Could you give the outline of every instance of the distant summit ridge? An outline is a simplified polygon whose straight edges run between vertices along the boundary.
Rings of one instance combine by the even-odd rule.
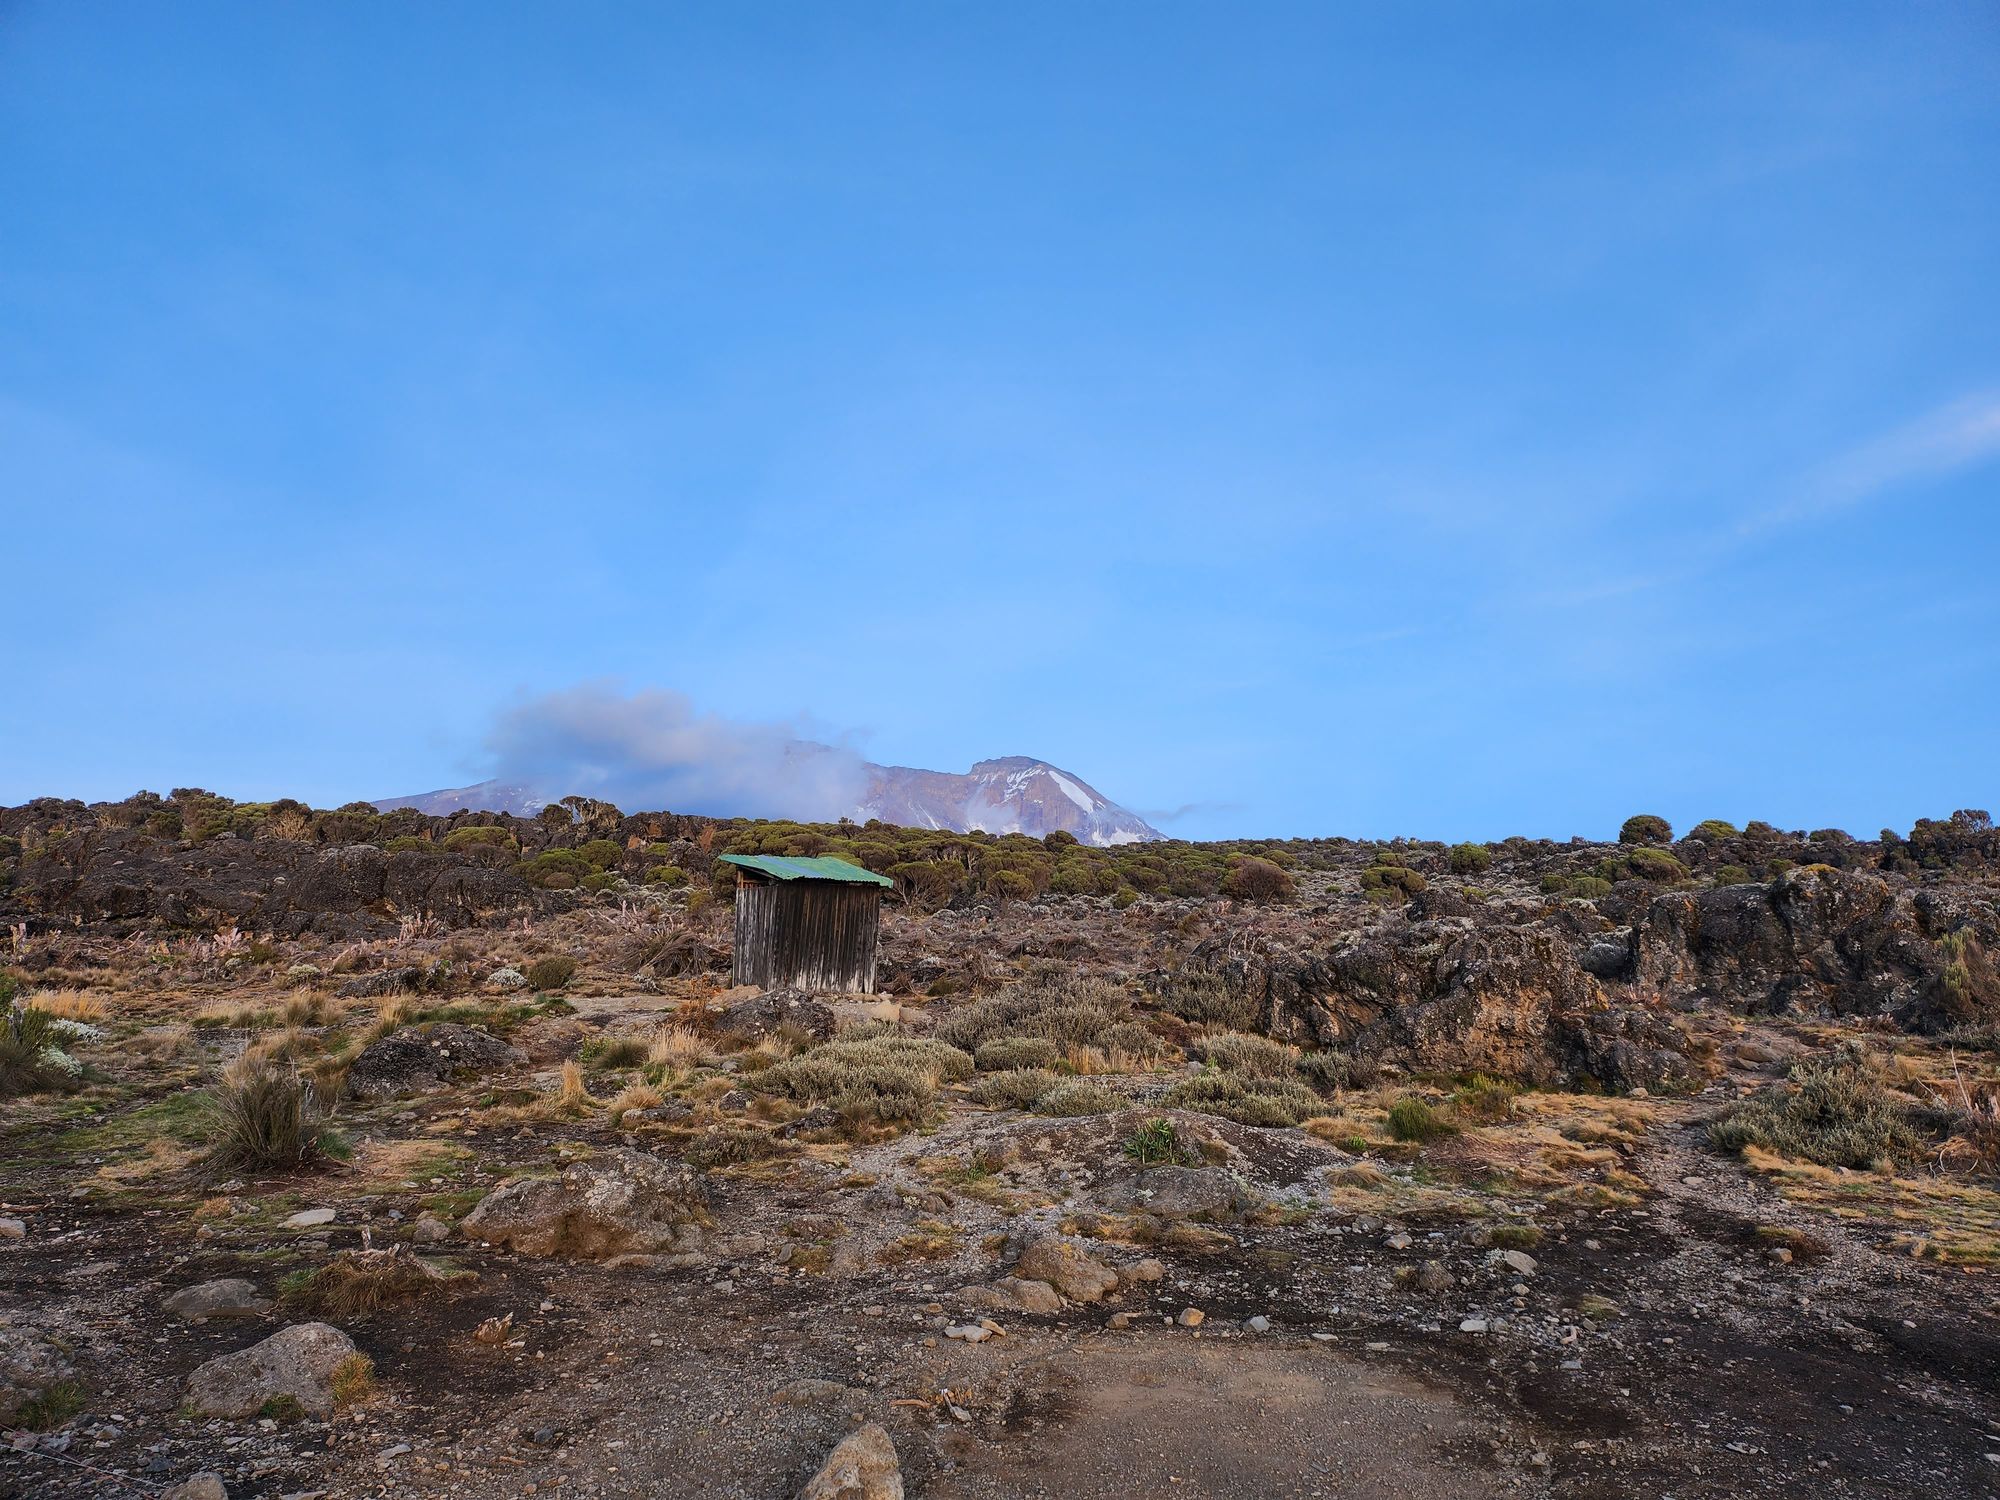
[[[1101,848],[1165,837],[1136,814],[1111,801],[1077,775],[1032,757],[1011,756],[979,761],[965,774],[865,763],[866,785],[860,802],[846,814],[859,823],[872,818],[897,825],[964,832],[1019,833],[1037,837],[1059,831],[1070,833],[1081,843]],[[381,812],[407,807],[433,816],[465,809],[530,816],[571,789],[496,779],[468,786],[375,801]],[[712,811],[701,807],[674,808],[661,810],[692,813]]]

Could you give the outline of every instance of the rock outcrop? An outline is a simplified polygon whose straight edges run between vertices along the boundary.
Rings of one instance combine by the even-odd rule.
[[[495,1189],[460,1223],[460,1231],[468,1237],[535,1255],[598,1259],[629,1255],[698,1257],[708,1220],[705,1195],[698,1174],[683,1166],[621,1147],[569,1166],[560,1177],[523,1179]]]
[[[344,1089],[349,1098],[383,1098],[430,1091],[458,1078],[482,1074],[520,1062],[521,1053],[484,1030],[448,1023],[401,1029],[368,1045],[350,1065]]]
[[[1439,1073],[1485,1073],[1540,1085],[1585,1081],[1615,1088],[1650,1085],[1687,1073],[1686,1042],[1668,1016],[1636,1002],[1614,1003],[1598,978],[1584,970],[1571,943],[1541,927],[1442,921],[1416,923],[1361,939],[1323,957],[1194,955],[1261,1016],[1261,1029],[1284,1039],[1396,1061],[1415,1070]]]

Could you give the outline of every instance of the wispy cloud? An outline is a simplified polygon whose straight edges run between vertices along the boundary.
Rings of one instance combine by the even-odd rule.
[[[1156,825],[1175,822],[1196,815],[1231,814],[1243,811],[1247,804],[1231,801],[1202,801],[1182,804],[1176,807],[1163,809],[1138,809],[1139,816]]]
[[[611,683],[598,681],[524,700],[501,713],[486,740],[496,777],[556,796],[574,792],[600,797],[626,807],[683,809],[721,815],[832,818],[854,811],[866,784],[866,765],[854,750],[806,739],[795,724],[747,722],[696,711],[684,694],[648,689],[627,695]]]
[[[1842,454],[1808,477],[1793,500],[1745,519],[1740,529],[1744,535],[1758,534],[1868,504],[1908,485],[1940,479],[2000,456],[2000,392],[1991,390],[1962,397],[1907,425]]]

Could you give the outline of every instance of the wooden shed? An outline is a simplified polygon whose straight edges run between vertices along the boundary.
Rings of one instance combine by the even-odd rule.
[[[881,893],[893,881],[840,859],[773,856],[723,855],[722,860],[737,867],[732,983],[767,988],[794,987],[811,992],[873,993],[875,986]]]

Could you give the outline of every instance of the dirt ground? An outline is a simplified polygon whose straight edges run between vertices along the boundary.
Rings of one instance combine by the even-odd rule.
[[[929,1500],[1038,1496],[1390,1497],[1909,1496],[2000,1492],[2000,1312],[1987,1274],[1895,1250],[1891,1221],[1821,1211],[1708,1144],[1703,1124],[1719,1101],[1776,1075],[1751,1069],[1721,1079],[1707,1096],[1645,1102],[1647,1127],[1616,1163],[1625,1195],[1528,1200],[1511,1180],[1480,1185],[1475,1151],[1521,1154],[1529,1126],[1515,1121],[1354,1178],[1357,1153],[1300,1131],[1217,1126],[1232,1169],[1290,1208],[1144,1245],[1119,1243],[1109,1205],[1134,1174],[1115,1146],[1130,1114],[1055,1121],[954,1103],[941,1124],[871,1145],[822,1149],[712,1174],[719,1234],[698,1266],[627,1268],[522,1255],[457,1238],[437,1252],[478,1277],[450,1295],[341,1320],[377,1368],[378,1395],[327,1420],[198,1420],[180,1409],[187,1373],[203,1360],[264,1338],[290,1316],[188,1325],[161,1312],[166,1295],[205,1278],[242,1274],[264,1287],[341,1249],[393,1240],[441,1194],[471,1201],[513,1167],[604,1138],[602,1121],[509,1126],[479,1116],[469,1089],[351,1110],[356,1162],[315,1179],[248,1184],[222,1219],[172,1165],[138,1181],[90,1176],[144,1167],[141,1133],[74,1140],[21,1114],[0,1127],[0,1198],[28,1232],[0,1242],[0,1314],[56,1336],[86,1374],[87,1405],[59,1447],[0,1449],[0,1498],[148,1495],[199,1470],[222,1472],[233,1500],[255,1497],[701,1497],[784,1500],[858,1421],[881,1421],[895,1439],[908,1493]],[[1004,1238],[1028,1227],[1097,1231],[1111,1259],[1157,1256],[1165,1277],[1056,1314],[994,1314],[1005,1334],[973,1345],[941,1336],[968,1308],[966,1289],[1003,1273]],[[1490,1224],[1529,1214],[1538,1226],[1529,1271],[1493,1263]],[[652,1023],[665,1000],[592,1003],[592,1026]],[[806,1272],[776,1252],[809,1239],[834,1245],[830,1263]],[[1005,1146],[1012,1164],[990,1181],[946,1170]],[[332,1225],[288,1231],[281,1217],[322,1200],[338,1208]],[[1427,1298],[1408,1279],[1428,1261],[1451,1272],[1450,1290]],[[121,1108],[164,1110],[178,1094],[139,1090]],[[1447,1191],[1479,1194],[1484,1220],[1441,1202]],[[1792,1260],[1773,1256],[1773,1230],[1804,1235]],[[511,1313],[505,1342],[481,1343],[473,1330]],[[1550,1098],[1538,1110],[1604,1109],[1607,1101]]]

